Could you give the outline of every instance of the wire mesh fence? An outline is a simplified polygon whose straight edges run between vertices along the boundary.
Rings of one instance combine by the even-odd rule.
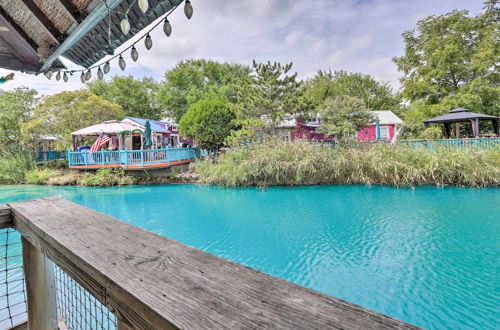
[[[101,330],[116,329],[116,317],[92,295],[58,267],[55,265],[55,273],[57,292],[56,294],[58,311],[62,318],[68,329]]]
[[[27,320],[27,308],[26,291],[23,268],[21,234],[12,228],[0,229],[0,329],[5,329]],[[58,314],[60,319],[68,329],[77,330],[109,330],[116,329],[117,322],[115,316],[93,296],[56,265],[54,267],[56,286],[56,295]]]
[[[12,228],[0,229],[0,329],[4,329],[22,322],[26,320],[27,316],[26,294],[22,260],[22,251],[20,234]]]

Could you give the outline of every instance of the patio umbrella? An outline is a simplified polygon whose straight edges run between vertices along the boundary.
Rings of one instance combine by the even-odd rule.
[[[152,146],[151,127],[149,120],[145,122],[145,128],[144,135],[145,139],[144,146],[149,148],[150,147]]]
[[[380,138],[381,133],[380,132],[380,122],[381,121],[377,120],[376,127],[376,140],[379,140]]]

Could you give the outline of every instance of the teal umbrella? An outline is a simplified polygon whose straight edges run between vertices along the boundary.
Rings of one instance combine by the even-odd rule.
[[[153,143],[152,144],[151,130],[151,126],[149,121],[150,120],[146,121],[145,125],[144,138],[145,136],[144,146],[149,148],[150,147],[151,147]]]
[[[376,128],[376,140],[379,140],[380,138],[381,133],[380,132],[380,124],[378,120],[377,119]]]

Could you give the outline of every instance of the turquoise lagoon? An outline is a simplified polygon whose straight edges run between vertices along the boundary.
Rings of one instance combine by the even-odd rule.
[[[0,186],[0,203],[56,195],[181,242],[267,273],[429,329],[498,329],[500,310],[499,258],[500,254],[500,189],[482,189],[419,187],[413,190],[378,186],[342,186],[272,187],[263,191],[253,188],[222,188],[192,185],[171,185],[167,186],[138,186],[107,188],[92,188],[29,186]]]

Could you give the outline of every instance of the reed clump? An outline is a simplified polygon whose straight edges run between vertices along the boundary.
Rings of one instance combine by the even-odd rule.
[[[298,140],[293,142],[271,141],[227,150],[215,160],[208,160],[197,163],[195,167],[203,183],[225,186],[255,186],[337,184],[377,184],[404,187],[419,185],[449,185],[473,187],[500,187],[500,150],[471,150],[449,149],[437,147],[432,151],[422,147],[379,145],[348,145],[332,147],[319,146],[305,141]]]

